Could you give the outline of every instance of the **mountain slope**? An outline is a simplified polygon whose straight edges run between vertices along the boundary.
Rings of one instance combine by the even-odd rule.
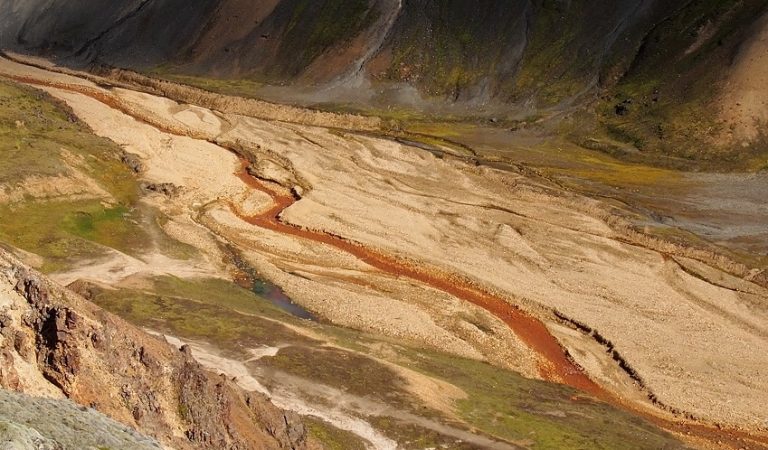
[[[739,99],[752,92],[764,92],[765,86],[735,81],[729,76],[761,34],[768,5],[762,0],[689,0],[684,2],[583,0],[571,1],[537,0],[428,2],[424,0],[258,0],[203,0],[191,6],[180,0],[126,0],[105,5],[94,0],[80,2],[1,0],[0,34],[3,47],[63,56],[82,64],[98,63],[165,74],[252,81],[243,93],[305,103],[354,103],[363,108],[396,105],[453,115],[505,115],[517,119],[575,105],[588,108],[597,135],[627,143],[640,150],[691,158],[742,160],[765,151],[764,138],[753,131],[765,114],[765,104],[741,108]]]

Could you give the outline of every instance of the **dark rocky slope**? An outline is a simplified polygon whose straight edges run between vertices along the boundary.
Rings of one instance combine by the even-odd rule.
[[[765,151],[763,136],[751,136],[746,143],[729,134],[729,128],[754,119],[752,112],[726,121],[720,111],[729,107],[720,95],[740,53],[760,33],[768,6],[766,0],[688,0],[676,2],[657,0],[448,0],[439,2],[423,0],[200,0],[193,4],[180,0],[124,0],[106,3],[95,1],[0,0],[2,47],[62,56],[71,62],[106,64],[169,75],[180,74],[267,83],[271,88],[254,89],[253,94],[308,103],[353,102],[378,108],[396,103],[412,108],[463,115],[485,114],[519,119],[567,109],[588,109],[590,122],[609,137],[641,149],[688,157],[733,158]],[[291,90],[273,87],[291,85]]]
[[[202,0],[191,4],[178,0],[123,0],[106,4],[93,0],[77,2],[30,0],[1,0],[3,46],[42,51],[129,67],[150,67],[171,63],[193,73],[252,78],[279,83],[295,81],[328,81],[349,71],[364,56],[367,74],[382,81],[403,81],[419,87],[424,93],[469,99],[481,94],[509,101],[531,95],[547,105],[577,94],[598,83],[609,84],[640,78],[655,70],[655,79],[696,69],[703,61],[718,63],[709,69],[728,66],[728,56],[746,37],[746,28],[768,9],[764,0],[729,1],[589,0],[564,1],[548,0],[469,1],[383,0],[318,1],[296,0]]]

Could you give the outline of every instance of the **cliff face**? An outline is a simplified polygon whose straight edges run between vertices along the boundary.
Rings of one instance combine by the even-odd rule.
[[[305,429],[297,417],[279,410],[261,395],[241,392],[231,381],[204,371],[184,349],[180,352],[158,338],[150,336],[72,293],[48,281],[41,275],[27,268],[4,251],[0,251],[0,386],[8,390],[54,398],[67,398],[81,405],[88,406],[169,446],[180,449],[305,448]],[[3,415],[8,415],[9,406],[21,401],[4,398]]]

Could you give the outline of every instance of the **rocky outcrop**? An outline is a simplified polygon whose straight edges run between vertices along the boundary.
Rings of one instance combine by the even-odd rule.
[[[145,168],[140,156],[135,154],[123,151],[123,152],[120,156],[121,162],[130,168],[134,173],[139,174],[143,172]]]
[[[157,439],[164,444],[179,449],[236,449],[269,448],[299,449],[307,446],[306,433],[299,418],[275,407],[263,395],[243,392],[232,381],[205,371],[191,357],[188,351],[178,351],[160,339],[149,335],[91,304],[81,297],[54,284],[38,273],[29,269],[0,249],[0,386],[6,389],[40,395],[66,397],[81,405],[91,407],[112,418]]]
[[[172,183],[162,183],[140,182],[140,189],[145,193],[155,193],[163,195],[167,197],[174,197],[180,192],[180,188]]]

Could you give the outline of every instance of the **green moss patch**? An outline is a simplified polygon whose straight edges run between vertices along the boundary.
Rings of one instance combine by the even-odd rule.
[[[481,362],[453,357],[427,351],[409,354],[411,368],[453,383],[468,394],[468,398],[458,402],[459,414],[467,423],[488,434],[514,442],[531,441],[531,448],[544,449],[670,449],[683,447],[678,441],[641,419],[584,395],[565,386],[526,379],[518,375]]]
[[[311,437],[321,442],[326,450],[363,450],[367,449],[366,443],[352,433],[334,427],[321,420],[310,417],[303,417],[303,421]]]

